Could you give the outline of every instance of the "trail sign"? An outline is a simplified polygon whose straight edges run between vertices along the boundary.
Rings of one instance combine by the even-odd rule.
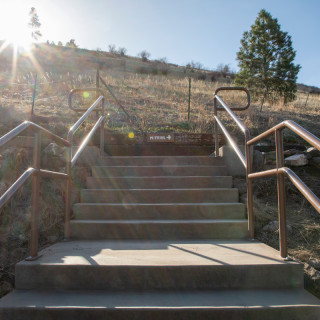
[[[153,134],[148,134],[147,137],[147,141],[150,142],[174,142],[174,133],[169,133],[161,134],[155,133]]]

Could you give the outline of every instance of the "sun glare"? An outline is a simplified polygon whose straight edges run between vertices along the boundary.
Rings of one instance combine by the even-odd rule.
[[[10,31],[10,33],[8,33],[6,37],[6,41],[9,43],[11,43],[16,47],[20,48],[21,47],[27,51],[29,51],[32,43],[30,35],[30,31],[25,27],[24,29],[20,29],[16,28]]]

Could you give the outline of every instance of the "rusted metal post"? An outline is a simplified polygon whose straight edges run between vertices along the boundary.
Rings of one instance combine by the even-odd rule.
[[[32,177],[32,188],[31,211],[31,228],[30,251],[30,256],[28,260],[32,260],[37,259],[38,255],[38,251],[39,219],[39,204],[40,182],[40,177],[39,172],[36,171]],[[39,170],[40,168],[40,163],[41,141],[41,133],[37,133],[34,137],[33,163],[33,168]]]
[[[65,208],[65,221],[64,232],[64,236],[66,240],[70,238],[71,236],[70,226],[71,210],[71,170],[72,150],[72,143],[67,149],[66,169],[66,173],[68,176],[66,185]]]
[[[218,129],[218,125],[215,117],[217,116],[217,100],[215,96],[214,97],[214,124],[215,140],[215,157],[218,157],[219,155],[219,146]]]
[[[285,182],[285,178],[283,174],[278,169],[277,176],[278,200],[278,207],[279,229],[280,255],[283,258],[287,258],[287,240],[286,217],[286,205]],[[282,130],[275,130],[276,150],[277,169],[284,167],[283,143],[283,139]]]
[[[251,147],[247,145],[247,141],[249,141],[251,137],[246,137],[245,144],[246,164],[246,171],[247,191],[247,203],[248,221],[248,225],[249,235],[250,239],[254,239],[254,225],[253,206],[253,196],[252,179],[248,179],[248,175],[252,173],[251,149]]]

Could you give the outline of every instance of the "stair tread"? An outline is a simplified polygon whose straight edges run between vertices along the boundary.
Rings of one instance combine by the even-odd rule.
[[[238,266],[245,266],[272,265],[297,267],[302,270],[302,265],[294,261],[283,261],[280,257],[278,251],[258,241],[244,240],[188,240],[184,241],[178,240],[149,240],[145,241],[141,240],[74,240],[70,241],[57,243],[47,248],[43,249],[40,253],[41,257],[34,261],[22,261],[17,264],[17,268],[24,267],[28,268],[37,265],[42,268],[48,265],[63,266],[78,265],[95,267],[100,266],[135,266],[146,267],[151,266],[155,267],[168,266],[182,267],[187,266],[221,266],[225,267]]]
[[[173,309],[224,308],[255,308],[259,309],[266,308],[308,306],[316,307],[320,309],[319,300],[304,290],[211,290],[173,291],[169,290],[149,291],[115,291],[93,290],[84,291],[78,290],[16,290],[0,300],[0,308],[26,308],[30,309],[71,308],[73,309],[79,307],[83,309],[97,308],[114,309]]]
[[[204,224],[211,223],[247,223],[247,219],[199,219],[183,220],[179,219],[171,220],[160,220],[162,219],[154,220],[146,220],[148,219],[142,220],[91,220],[89,219],[85,220],[81,219],[83,220],[72,220],[71,223],[88,223],[103,224],[101,223],[108,224],[112,224],[116,223],[123,224],[145,224],[149,223],[158,224],[162,223],[163,224],[191,224],[200,223]]]
[[[217,203],[206,202],[196,203],[197,202],[191,203],[187,203],[183,202],[179,203],[170,203],[172,202],[164,203],[132,203],[126,202],[125,204],[123,203],[94,203],[80,202],[82,203],[77,203],[73,205],[76,206],[85,206],[83,205],[92,206],[128,206],[132,205],[137,206],[173,206],[171,205],[178,206],[231,206],[229,205],[236,206],[246,206],[245,204],[237,202],[231,203],[223,203],[225,202]]]

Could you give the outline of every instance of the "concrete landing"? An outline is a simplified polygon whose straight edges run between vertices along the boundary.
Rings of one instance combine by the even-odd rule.
[[[258,241],[240,240],[222,240],[180,241],[123,241],[119,240],[115,241],[82,241],[70,241],[57,243],[41,251],[41,258],[34,261],[22,261],[17,264],[18,267],[23,266],[52,264],[59,265],[118,265],[153,266],[158,265],[165,266],[212,265],[259,265],[263,264],[294,265],[300,266],[300,264],[294,261],[283,261],[280,257],[278,251]]]
[[[71,241],[54,245],[42,251],[42,258],[31,262],[22,261],[16,265],[16,289],[39,289],[118,290],[189,290],[212,289],[266,289],[303,288],[303,278],[302,265],[292,261],[282,261],[279,257],[278,252],[262,243],[249,241],[123,241]]]

